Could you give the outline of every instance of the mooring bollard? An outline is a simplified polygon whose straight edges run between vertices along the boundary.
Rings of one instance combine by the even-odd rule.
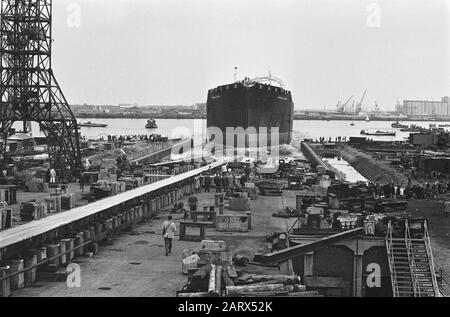
[[[59,240],[61,241],[58,241],[60,254],[61,255],[59,259],[61,265],[65,265],[67,261],[66,249],[66,243],[67,242]]]
[[[25,268],[28,268],[37,264],[37,250],[33,249],[34,250],[27,250],[26,253],[24,264]],[[25,272],[25,286],[28,286],[32,284],[36,281],[36,277],[37,269],[36,267]]]
[[[47,266],[48,268],[56,270],[58,267],[59,269],[60,262],[60,258],[58,257],[60,254],[60,245],[58,244],[53,244],[51,245],[47,245],[47,257],[52,260],[50,260],[48,261]]]
[[[251,211],[247,211],[246,213],[248,218],[248,228],[249,230],[252,229],[251,219],[252,215],[252,212]]]
[[[5,279],[1,280],[0,281],[0,297],[8,297],[11,295],[10,278]],[[2,266],[4,267],[0,267],[0,278],[5,276],[8,275],[9,266]]]
[[[59,240],[59,242],[62,246],[64,243],[65,247],[65,251],[67,252],[65,256],[65,258],[66,262],[70,262],[74,257],[74,249],[73,251],[74,245],[74,239],[70,238],[65,238],[67,239],[63,239]]]

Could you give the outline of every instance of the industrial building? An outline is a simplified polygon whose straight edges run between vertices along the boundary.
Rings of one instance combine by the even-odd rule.
[[[415,100],[404,100],[401,109],[401,114],[409,116],[450,116],[450,109],[449,96],[444,96],[446,97],[442,97],[440,101]]]

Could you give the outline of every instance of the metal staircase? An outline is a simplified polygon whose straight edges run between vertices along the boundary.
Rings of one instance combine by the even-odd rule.
[[[438,288],[430,242],[426,220],[411,220],[405,219],[404,226],[404,237],[394,237],[394,228],[390,221],[388,225],[388,230],[386,238],[386,246],[390,271],[393,294],[394,297],[439,297],[440,293]]]

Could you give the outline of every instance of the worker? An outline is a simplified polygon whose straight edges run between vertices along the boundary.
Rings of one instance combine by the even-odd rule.
[[[201,192],[201,189],[200,176],[196,176],[194,179],[195,192],[197,193]]]
[[[48,168],[45,174],[45,179],[46,183],[50,183],[50,178],[51,180],[50,173],[50,168]]]
[[[84,192],[85,178],[83,171],[82,173],[81,171],[79,179],[80,189],[83,193]]]
[[[450,211],[450,201],[446,201],[444,204],[444,215],[447,219],[448,218]]]
[[[50,171],[50,183],[56,183],[56,173],[55,169],[52,168]]]
[[[215,188],[216,186],[216,192],[221,192],[222,182],[221,178],[217,172],[214,178]]]
[[[244,172],[247,180],[250,178],[251,168],[248,166],[247,165],[244,169]]]
[[[198,202],[198,198],[195,196],[190,196],[188,200],[189,207],[191,212],[194,211],[198,210],[197,209]]]
[[[227,196],[229,193],[229,186],[228,179],[229,181],[227,174],[225,173],[222,177],[222,186],[224,190]]]
[[[166,256],[171,252],[172,247],[172,243],[175,233],[177,229],[175,224],[172,220],[172,216],[168,216],[168,220],[164,221],[163,225],[162,226],[162,234],[164,239]]]
[[[241,187],[245,187],[245,183],[247,182],[248,178],[247,179],[246,175],[242,175],[240,178],[239,182],[240,182]]]
[[[205,192],[210,192],[211,178],[209,174],[208,173],[205,177],[205,181],[204,179],[205,185]]]

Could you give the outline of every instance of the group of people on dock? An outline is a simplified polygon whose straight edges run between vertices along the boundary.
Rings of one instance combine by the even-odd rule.
[[[244,187],[249,180],[252,172],[256,175],[254,170],[250,167],[244,167],[243,173],[239,173],[239,176],[236,172],[228,170],[217,171],[213,173],[210,172],[200,176],[196,176],[194,182],[196,191],[200,192],[202,188],[205,192],[210,192],[211,188],[214,187],[216,192],[222,192],[228,193],[232,192],[233,188]]]
[[[136,140],[143,141],[148,141],[155,142],[166,141],[168,137],[163,137],[159,134],[136,134],[132,135],[107,135],[105,140],[105,136],[101,136],[97,138],[89,138],[89,140],[94,141],[122,141],[120,142]],[[86,141],[86,136],[83,136],[82,139]]]
[[[333,141],[332,137],[327,137],[329,138],[323,137],[319,137],[319,139],[315,139],[315,143],[329,143],[333,142]],[[347,137],[345,136],[338,136],[334,138],[334,142],[347,142]]]
[[[411,184],[411,181],[407,186],[401,185],[395,185],[392,183],[381,185],[378,183],[369,182],[368,184],[369,192],[373,193],[377,198],[381,197],[390,198],[397,199],[395,198],[416,199],[439,199],[439,195],[445,193],[450,192],[450,181],[447,183],[443,183],[439,181],[434,182],[427,182],[419,184]]]

